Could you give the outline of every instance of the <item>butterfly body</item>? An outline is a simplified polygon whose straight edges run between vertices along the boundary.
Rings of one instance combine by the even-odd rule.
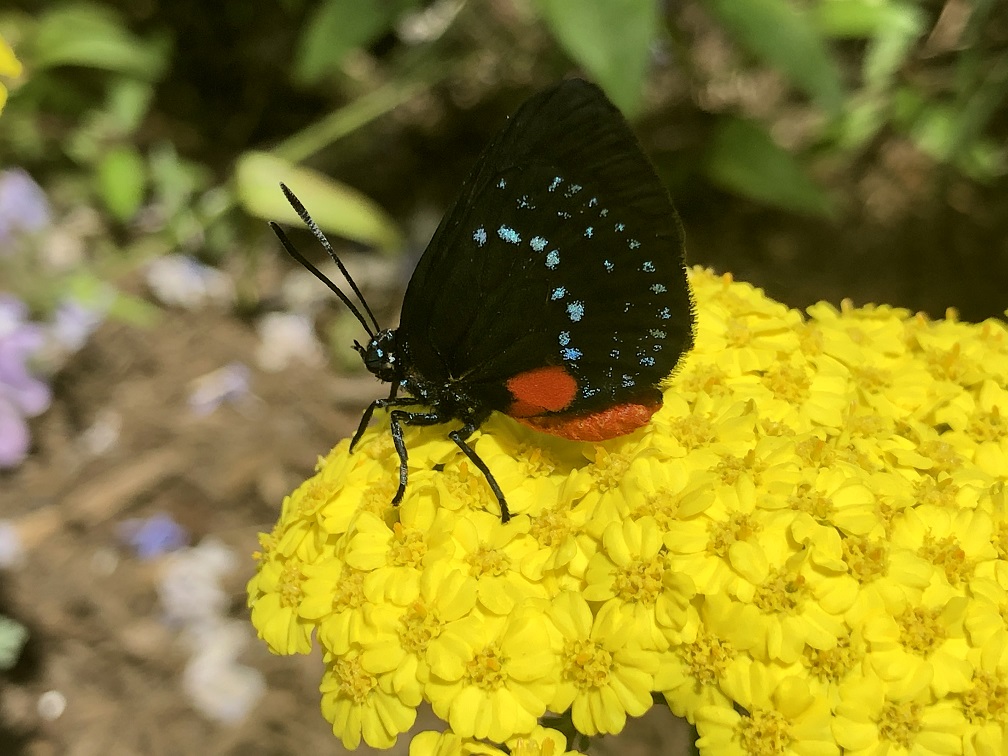
[[[646,424],[661,405],[660,382],[673,371],[693,339],[692,302],[685,275],[681,227],[667,194],[621,114],[594,85],[572,79],[533,97],[522,105],[481,156],[421,258],[407,288],[398,329],[370,329],[367,346],[355,345],[370,372],[393,385],[389,395],[367,409],[350,448],[359,440],[375,408],[391,407],[390,423],[400,460],[400,485],[395,501],[403,496],[407,474],[402,425],[462,424],[448,435],[485,476],[501,506],[503,521],[509,518],[505,498],[487,467],[465,440],[496,410],[538,431],[573,440],[604,440],[628,433]]]

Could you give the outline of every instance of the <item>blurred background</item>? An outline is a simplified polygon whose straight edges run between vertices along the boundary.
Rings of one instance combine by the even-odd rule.
[[[522,99],[568,75],[595,80],[630,119],[683,217],[689,260],[750,281],[792,307],[824,300],[885,303],[942,318],[953,307],[964,320],[1004,317],[1008,277],[1008,4],[994,0],[286,0],[270,2],[5,0],[0,15],[0,260],[0,754],[341,753],[318,710],[319,658],[275,659],[249,633],[243,596],[258,532],[270,530],[284,495],[311,473],[317,457],[354,429],[364,405],[383,393],[349,346],[364,335],[331,294],[286,257],[264,221],[279,220],[317,264],[325,258],[297,225],[276,184],[288,182],[330,236],[384,325],[394,325],[408,275],[480,150]],[[602,742],[595,753],[675,753],[682,734],[667,711],[657,707],[618,742]]]

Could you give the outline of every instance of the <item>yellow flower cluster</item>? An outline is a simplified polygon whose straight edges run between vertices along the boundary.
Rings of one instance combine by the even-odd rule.
[[[286,498],[274,532],[262,535],[259,568],[248,587],[253,624],[274,653],[307,653],[314,633],[325,652],[321,710],[345,745],[389,747],[410,727],[423,700],[449,725],[444,733],[422,732],[411,742],[411,754],[543,754],[564,754],[564,737],[539,726],[540,716],[569,709],[575,729],[588,736],[618,732],[662,693],[673,712],[697,724],[701,754],[1003,754],[1008,752],[1008,333],[1004,322],[933,321],[897,308],[815,305],[806,318],[748,286],[697,268],[690,273],[699,311],[696,346],[667,387],[663,408],[645,429],[603,444],[574,443],[535,433],[500,415],[485,424],[474,443],[508,497],[514,520],[503,526],[490,488],[439,427],[406,429],[411,479],[401,507],[388,506],[397,484],[397,459],[386,424],[380,417],[352,456],[343,442],[318,464],[317,474]]]
[[[15,78],[21,75],[22,69],[21,63],[16,58],[13,51],[1,36],[0,38],[0,79],[5,78]],[[2,111],[7,99],[7,89],[0,80],[0,111]]]

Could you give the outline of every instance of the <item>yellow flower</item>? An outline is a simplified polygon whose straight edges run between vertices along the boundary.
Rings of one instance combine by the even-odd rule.
[[[1001,754],[1008,738],[1008,326],[994,319],[978,325],[928,318],[887,306],[814,305],[807,319],[745,284],[698,269],[690,272],[698,309],[696,346],[665,385],[664,405],[645,429],[601,444],[566,442],[494,414],[470,440],[508,496],[515,517],[505,525],[485,478],[437,426],[405,428],[410,482],[400,508],[390,507],[400,465],[382,411],[353,455],[344,441],[319,461],[316,474],[285,499],[277,526],[262,536],[257,573],[247,584],[253,624],[274,653],[308,652],[313,633],[326,654],[321,707],[345,745],[390,746],[412,724],[417,707],[426,702],[449,730],[415,735],[410,754],[559,756],[568,745],[558,733],[541,728],[538,717],[566,714],[581,735],[617,734],[661,692],[672,712],[697,724],[702,756],[849,753]]]
[[[0,36],[0,78],[16,78],[20,76],[22,72],[22,66],[15,56],[13,51],[3,38]],[[7,88],[0,81],[0,112],[7,101]]]
[[[421,579],[418,598],[404,610],[390,604],[381,604],[368,607],[366,617],[369,638],[362,653],[362,665],[369,671],[375,673],[393,673],[394,688],[399,693],[418,684],[422,686],[428,682],[430,667],[427,654],[431,646],[451,623],[469,615],[474,609],[477,599],[477,585],[473,578],[443,564],[433,564],[425,571]]]
[[[829,708],[822,699],[813,695],[805,681],[798,677],[784,675],[770,667],[753,663],[745,673],[729,679],[727,685],[730,694],[737,703],[735,707],[725,705],[703,706],[696,712],[696,723],[700,738],[697,745],[701,753],[747,756],[776,756],[780,754],[813,755],[841,753],[830,730],[831,718]]]
[[[399,606],[407,606],[418,594],[421,575],[426,564],[450,561],[455,549],[452,539],[450,518],[438,511],[429,499],[406,503],[399,511],[400,519],[390,526],[382,519],[371,512],[362,512],[354,519],[348,537],[345,560],[349,566],[367,573],[364,582],[364,592],[368,599],[376,604],[389,601]]]
[[[621,617],[615,604],[609,603],[594,618],[586,600],[572,592],[566,592],[554,600],[550,616],[562,637],[560,684],[552,701],[551,710],[563,711],[572,706],[572,719],[576,730],[587,735],[620,732],[624,727],[627,715],[640,716],[650,708],[652,701],[653,675],[660,658],[656,652],[643,650],[633,637],[625,634],[626,618]]]
[[[544,618],[544,608],[540,602],[529,601],[512,609],[507,617],[482,617],[472,614],[448,626],[429,647],[430,676],[424,692],[437,715],[448,722],[454,732],[464,737],[488,738],[496,742],[502,742],[515,736],[531,733],[538,717],[544,714],[556,688],[557,655],[552,646],[549,627]]]
[[[501,526],[499,515],[475,511],[470,518],[458,520],[453,535],[457,548],[458,557],[477,581],[479,602],[482,608],[491,613],[503,615],[509,613],[515,605],[529,598],[546,598],[546,590],[541,584],[525,576],[521,570],[521,565],[537,548],[537,542],[528,534],[529,522],[526,517],[518,517],[506,527]]]
[[[836,717],[833,723],[834,740],[844,749],[844,753],[859,756],[882,753],[899,753],[958,754],[962,752],[963,716],[952,701],[930,703],[926,695],[918,697],[905,697],[893,694],[882,680],[869,674],[841,685],[841,701],[836,707]]]
[[[530,734],[508,740],[508,750],[500,749],[471,738],[462,738],[449,730],[443,733],[429,731],[421,732],[414,737],[410,745],[410,756],[509,756],[579,756],[580,751],[566,751],[566,739],[562,733],[552,729],[536,726]]]
[[[324,660],[326,667],[320,687],[322,695],[322,713],[333,725],[333,730],[347,749],[355,749],[363,739],[368,745],[378,748],[389,748],[396,743],[398,734],[407,731],[415,722],[416,710],[402,702],[393,691],[390,675],[374,675],[366,671],[357,655],[353,653],[337,657],[328,654]]]
[[[304,620],[300,615],[301,604],[304,599],[304,586],[306,579],[303,565],[298,559],[283,560],[270,558],[261,562],[257,574],[250,580],[248,588],[252,622],[261,638],[266,642],[272,652],[277,654],[310,653],[313,624]]]
[[[668,642],[659,624],[659,617],[674,613],[676,591],[686,590],[692,595],[692,584],[685,575],[686,583],[670,584],[666,576],[671,574],[662,551],[661,533],[652,517],[643,517],[639,521],[629,520],[622,523],[612,523],[603,534],[601,551],[593,556],[588,565],[585,577],[587,584],[583,592],[584,598],[592,602],[605,602],[626,621],[626,639],[648,649],[662,649],[668,647]]]

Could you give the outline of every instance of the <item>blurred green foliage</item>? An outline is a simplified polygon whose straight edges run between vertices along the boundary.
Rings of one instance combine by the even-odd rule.
[[[364,196],[387,180],[387,191],[417,194],[396,171],[396,159],[431,170],[409,148],[449,124],[454,107],[475,113],[480,139],[492,133],[505,113],[532,90],[577,71],[597,81],[629,116],[683,132],[677,149],[658,170],[676,178],[673,193],[708,183],[766,204],[809,215],[837,216],[837,197],[813,178],[821,166],[853,165],[867,156],[882,136],[901,135],[946,170],[981,183],[1006,176],[1005,143],[992,132],[1008,95],[1008,52],[986,36],[999,7],[996,0],[933,2],[916,0],[700,0],[687,4],[639,0],[287,0],[264,15],[239,4],[147,3],[14,0],[0,15],[0,31],[26,66],[0,122],[0,153],[4,164],[22,165],[64,205],[93,204],[111,227],[124,230],[139,260],[172,249],[216,259],[263,230],[249,218],[291,218],[277,183],[285,180],[301,193],[324,230],[368,246],[394,250],[403,244],[402,210]],[[812,114],[799,139],[780,139],[780,109]],[[768,78],[780,82],[775,100],[746,102],[745,87]]]

